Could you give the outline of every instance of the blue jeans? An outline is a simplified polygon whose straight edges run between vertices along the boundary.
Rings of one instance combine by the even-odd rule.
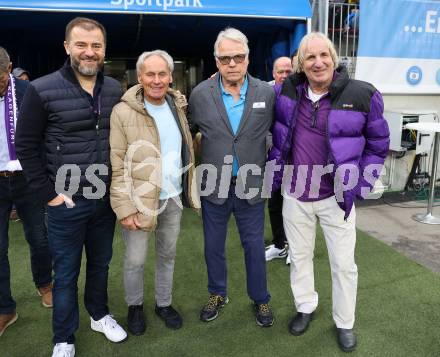
[[[259,304],[266,303],[271,299],[267,287],[264,236],[264,202],[251,205],[245,200],[238,198],[235,194],[235,186],[231,186],[227,200],[223,204],[219,205],[210,202],[202,198],[202,212],[205,247],[205,257],[208,273],[208,289],[210,293],[223,296],[227,296],[227,270],[225,254],[225,245],[228,222],[232,212],[234,214],[245,256],[245,260],[247,279],[247,291],[250,299]]]
[[[23,225],[25,237],[30,246],[31,268],[34,283],[38,287],[44,287],[51,283],[52,279],[52,262],[49,250],[45,220],[45,215],[44,206],[35,193],[29,188],[24,174],[17,174],[16,176],[6,177],[0,177],[0,314],[5,314],[10,313],[15,310],[16,304],[11,295],[10,282],[10,269],[8,257],[8,253],[9,239],[8,235],[9,223],[9,218],[13,203],[15,205],[18,213]]]
[[[53,294],[53,322],[54,344],[63,342],[74,343],[74,332],[78,329],[79,323],[78,290],[77,284],[80,271],[83,247],[84,245],[87,260],[86,267],[86,279],[84,297],[84,303],[89,315],[97,321],[109,313],[107,304],[108,300],[107,289],[109,264],[112,257],[112,245],[116,218],[110,206],[109,197],[97,200],[88,200],[84,198],[74,199],[75,206],[68,209],[64,203],[58,206],[47,206],[48,220],[48,235],[50,247],[54,262],[54,268],[55,276]]]

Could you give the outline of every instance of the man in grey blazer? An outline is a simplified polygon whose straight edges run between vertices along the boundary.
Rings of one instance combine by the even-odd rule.
[[[239,230],[241,242],[245,252],[248,294],[255,305],[256,321],[258,325],[265,327],[273,325],[273,315],[268,304],[270,297],[267,289],[264,238],[264,199],[262,195],[263,180],[266,157],[266,136],[271,125],[273,117],[274,91],[270,85],[247,74],[249,50],[247,36],[233,28],[228,28],[218,34],[214,47],[214,52],[218,72],[216,76],[201,83],[193,90],[189,100],[189,119],[193,133],[200,131],[202,135],[201,150],[201,163],[198,170],[202,208],[205,248],[205,257],[208,273],[208,288],[210,295],[208,302],[201,311],[200,320],[207,322],[217,318],[219,309],[228,302],[227,291],[227,271],[225,255],[225,244],[228,220],[233,212]]]

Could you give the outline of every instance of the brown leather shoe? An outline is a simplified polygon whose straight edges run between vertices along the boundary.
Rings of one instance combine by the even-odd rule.
[[[37,292],[39,296],[41,296],[42,305],[45,307],[49,308],[53,307],[53,301],[52,292],[53,286],[51,282],[50,284],[44,287],[41,287],[37,288]]]
[[[6,329],[8,327],[14,323],[18,318],[18,315],[15,310],[14,311],[8,314],[0,314],[0,336],[2,336],[2,335]]]

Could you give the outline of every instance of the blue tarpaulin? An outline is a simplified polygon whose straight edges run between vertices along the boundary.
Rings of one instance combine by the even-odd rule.
[[[176,58],[200,58],[204,64],[205,76],[216,70],[213,55],[213,44],[219,31],[229,26],[239,28],[250,40],[250,73],[264,80],[272,79],[272,63],[278,57],[291,55],[307,31],[307,19],[312,14],[308,0],[198,0],[118,0],[66,1],[0,0],[0,30],[3,35],[0,44],[8,49],[14,60],[14,65],[20,65],[32,71],[34,75],[41,75],[58,67],[65,59],[62,43],[64,39],[64,27],[74,16],[88,16],[100,21],[106,27],[109,40],[107,54],[110,58],[132,59],[137,57],[142,51],[160,48],[168,51]]]

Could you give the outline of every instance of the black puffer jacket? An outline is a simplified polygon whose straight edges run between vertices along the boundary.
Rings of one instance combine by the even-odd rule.
[[[93,97],[83,90],[75,76],[72,68],[66,64],[62,69],[34,81],[30,84],[23,101],[17,126],[16,152],[32,188],[39,191],[43,200],[47,202],[56,197],[55,185],[57,173],[62,165],[65,170],[68,165],[77,165],[81,171],[67,170],[66,179],[58,183],[61,187],[75,189],[75,182],[79,184],[79,189],[72,192],[75,196],[83,195],[83,188],[95,186],[86,179],[86,170],[93,164],[105,164],[108,169],[108,175],[96,175],[106,184],[107,190],[110,183],[109,134],[110,126],[110,116],[113,106],[119,102],[122,92],[119,82],[109,77],[98,74]],[[38,153],[42,144],[43,157]]]

